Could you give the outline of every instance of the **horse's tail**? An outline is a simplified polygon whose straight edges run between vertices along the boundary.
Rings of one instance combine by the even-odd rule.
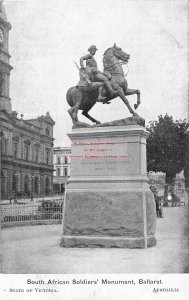
[[[66,94],[66,98],[67,102],[71,108],[72,107],[74,106],[73,96],[72,98],[73,93],[72,95],[73,89],[76,87],[70,87],[67,92]]]

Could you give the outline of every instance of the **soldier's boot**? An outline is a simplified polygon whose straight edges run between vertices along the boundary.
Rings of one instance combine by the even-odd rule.
[[[114,90],[111,85],[109,81],[108,81],[104,82],[104,83],[109,92],[112,97],[118,95],[117,91]]]
[[[102,94],[102,90],[103,86],[100,86],[99,91],[98,99],[97,102],[103,102],[104,104],[104,102],[106,98],[107,97],[103,97]]]

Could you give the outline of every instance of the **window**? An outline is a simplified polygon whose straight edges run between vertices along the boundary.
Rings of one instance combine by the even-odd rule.
[[[2,139],[2,154],[5,155],[7,154],[7,147],[8,143],[7,139],[3,138]]]
[[[13,173],[12,182],[12,189],[15,194],[17,191],[17,174],[15,173]]]
[[[39,148],[36,147],[35,150],[35,154],[34,161],[37,163],[39,159]]]
[[[27,162],[29,159],[29,145],[25,144],[24,149],[24,158]]]
[[[7,179],[6,171],[1,171],[1,191],[2,199],[7,199],[7,182],[8,184]]]
[[[65,164],[67,164],[68,163],[68,159],[66,155],[64,159]]]
[[[38,177],[35,177],[34,180],[34,193],[37,194],[39,193],[39,181]]]
[[[60,157],[58,155],[57,160],[57,164],[60,164]]]
[[[68,174],[68,173],[67,170],[68,172],[67,168],[64,168],[64,176],[67,176]]]
[[[50,133],[48,127],[47,129],[46,127],[45,134],[49,136]]]
[[[31,194],[30,193],[30,180],[28,175],[25,175],[24,180],[24,193],[27,195]]]
[[[18,153],[18,144],[15,140],[13,143],[13,157],[16,158]]]
[[[3,91],[4,81],[4,77],[2,72],[0,70],[0,94],[2,97]]]
[[[50,194],[51,188],[50,183],[50,179],[47,177],[45,181],[45,194],[48,195]]]
[[[50,162],[50,157],[49,154],[50,156],[50,151],[48,150],[46,150],[46,164],[49,164]]]
[[[56,176],[60,176],[60,168],[57,168],[56,171]]]

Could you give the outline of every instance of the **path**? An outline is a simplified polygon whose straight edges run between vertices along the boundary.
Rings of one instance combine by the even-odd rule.
[[[183,237],[183,233],[186,222],[188,206],[173,207],[164,208],[164,219],[157,219],[157,230],[156,234],[157,242],[157,246],[152,248],[144,249],[85,249],[67,249],[59,247],[61,231],[61,225],[44,225],[19,227],[9,228],[2,230],[2,251],[3,255],[2,270],[3,273],[60,273],[64,274],[71,273],[160,273],[181,273],[187,270],[188,267],[186,259],[188,252],[186,241]]]

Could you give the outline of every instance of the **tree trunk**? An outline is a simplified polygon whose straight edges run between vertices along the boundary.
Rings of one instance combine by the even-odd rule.
[[[169,185],[165,183],[164,188],[164,202],[163,206],[168,206],[168,189]]]

